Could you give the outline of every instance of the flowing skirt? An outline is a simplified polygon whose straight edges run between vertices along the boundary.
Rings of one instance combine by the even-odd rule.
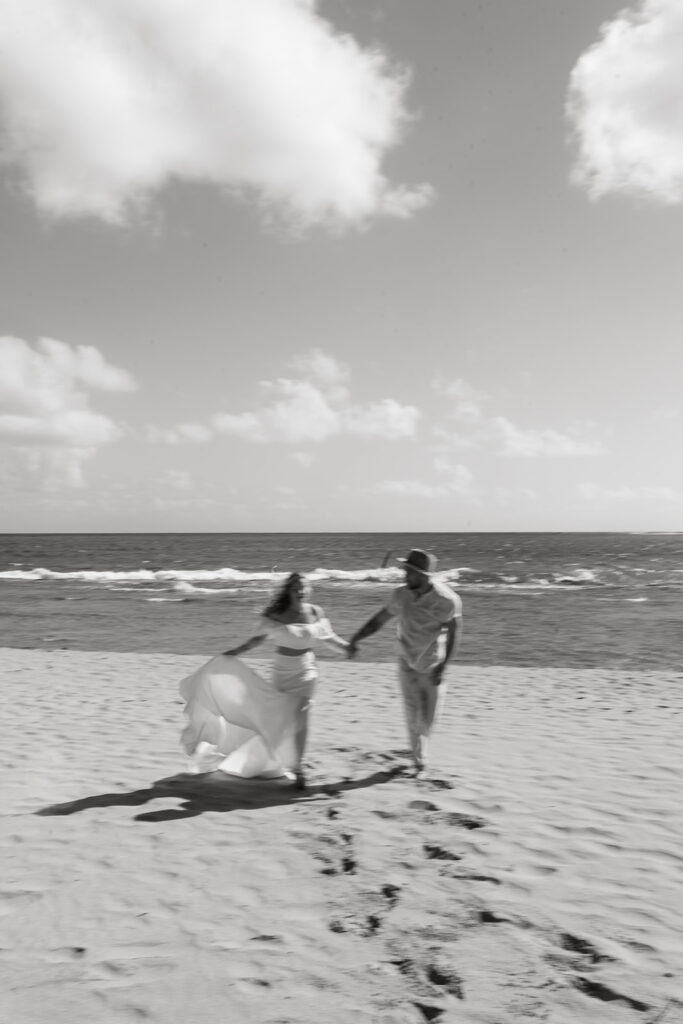
[[[193,760],[193,771],[200,772],[217,770],[243,777],[275,777],[288,774],[296,763],[294,738],[300,711],[310,703],[316,676],[314,656],[308,652],[299,657],[276,656],[272,682],[265,679],[236,657],[222,655],[213,659],[181,682],[180,689],[188,722],[181,736],[182,745]]]

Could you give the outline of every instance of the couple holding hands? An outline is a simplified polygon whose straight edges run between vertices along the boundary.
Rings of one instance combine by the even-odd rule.
[[[288,775],[300,790],[306,785],[302,762],[307,740],[309,715],[318,674],[312,643],[322,640],[354,658],[360,641],[376,633],[391,617],[397,620],[399,675],[411,753],[416,777],[423,777],[426,770],[427,741],[437,714],[445,665],[457,649],[462,630],[462,605],[459,596],[434,576],[436,558],[422,549],[414,549],[401,561],[405,574],[405,584],[393,590],[386,604],[347,641],[336,635],[322,609],[310,603],[311,587],[303,575],[294,571],[262,613],[259,632],[239,646],[225,652],[181,683],[188,724],[181,735],[184,748],[195,760],[195,770],[204,771],[217,768],[232,775],[270,777]],[[237,658],[270,638],[276,644],[270,680],[266,680]]]

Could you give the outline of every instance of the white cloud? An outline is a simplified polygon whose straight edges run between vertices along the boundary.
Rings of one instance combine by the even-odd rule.
[[[484,416],[483,407],[489,396],[478,390],[461,378],[449,380],[439,377],[432,384],[437,394],[452,400],[450,415],[464,425],[473,426],[481,422]]]
[[[261,381],[261,388],[266,395],[272,397],[271,403],[255,413],[248,413],[246,419],[239,420],[237,433],[254,441],[278,440],[295,443],[305,440],[322,441],[341,431],[341,412],[333,406],[333,398],[312,381],[281,378],[275,381]],[[231,424],[234,417],[214,416],[216,427],[226,433],[232,432]],[[245,436],[242,425],[255,421],[255,429]]]
[[[438,442],[452,449],[458,448],[465,449],[470,449],[477,446],[481,439],[472,432],[466,432],[462,429],[453,430],[446,428],[437,423],[433,428],[432,432]]]
[[[344,388],[350,376],[349,368],[330,354],[318,348],[314,348],[308,352],[297,355],[291,361],[290,366],[302,376],[317,381],[328,388],[335,387]]]
[[[346,432],[368,438],[379,437],[389,440],[399,440],[409,438],[415,435],[420,414],[419,410],[412,406],[404,406],[392,399],[385,399],[366,408],[352,407],[344,411],[341,425]]]
[[[626,502],[642,500],[670,502],[680,500],[681,496],[675,489],[668,486],[642,486],[634,487],[626,485],[618,487],[607,487],[591,482],[585,482],[579,485],[579,492],[583,498],[590,501],[601,500],[612,500]]]
[[[309,468],[314,462],[315,458],[311,453],[304,451],[293,451],[291,455],[292,460],[305,468]]]
[[[145,205],[164,186],[174,180],[212,184],[231,196],[252,197],[269,216],[276,211],[301,226],[361,224],[378,214],[407,218],[431,200],[431,187],[393,185],[381,170],[384,157],[400,140],[409,119],[404,104],[408,78],[377,50],[363,49],[352,37],[338,33],[318,12],[315,0],[143,0],[116,0],[115,4],[85,0],[0,0],[0,30],[4,54],[0,67],[0,112],[5,160],[20,169],[25,185],[38,207],[53,217],[93,216],[118,224]]]
[[[183,423],[176,428],[180,437],[185,440],[197,443],[204,443],[211,439],[213,435],[209,429],[203,425],[192,423]]]
[[[90,346],[70,346],[56,339],[41,338],[34,348],[22,339],[7,336],[0,338],[0,442],[14,450],[24,463],[27,474],[41,479],[45,488],[49,489],[61,482],[71,486],[82,486],[82,466],[99,446],[115,441],[122,435],[121,428],[109,417],[90,408],[90,391],[115,392],[135,390],[135,381],[129,373],[108,363],[98,350]]]
[[[8,461],[14,470],[10,490],[17,492],[28,489],[38,491],[42,494],[59,492],[66,488],[78,489],[86,486],[83,472],[85,463],[95,455],[95,448],[62,447],[34,445],[30,447],[18,445],[7,449]]]
[[[493,447],[500,455],[532,457],[544,456],[571,457],[600,455],[604,453],[604,445],[598,440],[585,437],[587,427],[579,424],[564,432],[549,428],[521,428],[503,415],[494,415],[486,410],[485,406],[491,402],[491,396],[476,389],[466,381],[460,378],[450,381],[438,377],[433,383],[436,394],[449,400],[448,420],[456,425],[455,429],[438,424],[433,428],[435,439],[451,448]]]
[[[0,338],[0,442],[13,453],[12,458],[22,465],[24,477],[38,480],[44,489],[51,490],[62,484],[74,487],[83,486],[83,465],[101,445],[118,440],[122,434],[121,428],[109,417],[90,408],[90,391],[122,392],[134,390],[137,384],[129,373],[108,363],[97,348],[89,346],[72,347],[55,339],[41,338],[34,348],[20,338],[6,336]]]
[[[98,446],[118,439],[121,433],[119,427],[106,416],[86,410],[65,410],[40,417],[32,415],[0,414],[0,440],[24,444],[34,444],[65,446],[82,446],[87,447]]]
[[[628,193],[664,203],[677,203],[683,201],[683,5],[680,0],[645,0],[621,12],[615,19],[603,26],[600,39],[580,57],[571,74],[567,102],[567,114],[576,136],[577,152],[573,177],[594,199],[609,193]]]
[[[576,436],[550,429],[527,430],[519,428],[504,417],[498,416],[491,421],[491,427],[501,444],[501,454],[505,455],[526,457],[549,456],[565,457],[596,456],[604,453],[604,449],[600,441],[586,440]]]
[[[15,337],[0,337],[0,408],[2,412],[41,416],[82,408],[86,402],[84,388],[111,392],[136,390],[135,381],[129,373],[108,364],[100,352],[92,346],[71,346],[55,339],[41,338],[33,349],[27,342]]]
[[[175,427],[166,429],[159,428],[153,425],[148,425],[146,429],[147,440],[153,443],[179,444],[184,442],[199,443],[206,443],[214,437],[213,431],[203,424],[191,423],[181,423]]]
[[[260,382],[261,390],[268,401],[258,409],[242,412],[216,413],[212,419],[212,426],[217,432],[240,437],[255,443],[278,441],[287,443],[320,442],[334,436],[345,435],[392,440],[407,439],[415,435],[420,414],[418,409],[389,398],[364,406],[351,403],[349,388],[339,382],[349,380],[348,368],[315,349],[311,357],[299,357],[294,365],[310,378],[284,378]]]
[[[470,493],[472,488],[473,476],[469,468],[459,463],[454,465],[448,456],[441,454],[437,454],[434,459],[434,467],[437,472],[445,482],[450,491],[460,494],[464,496]]]
[[[415,479],[392,479],[380,481],[373,488],[377,493],[428,499],[452,496],[470,497],[472,493],[473,476],[469,468],[461,464],[453,464],[447,456],[438,453],[433,460],[433,467],[437,478],[434,482]]]
[[[413,497],[430,499],[448,496],[450,491],[447,486],[440,484],[433,484],[415,479],[405,479],[403,480],[386,480],[378,482],[373,489],[378,493],[406,497]]]

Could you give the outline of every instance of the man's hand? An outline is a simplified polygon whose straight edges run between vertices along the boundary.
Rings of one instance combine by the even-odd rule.
[[[462,620],[459,618],[453,618],[445,623],[442,628],[446,631],[446,646],[443,661],[434,668],[432,672],[432,677],[433,685],[437,687],[441,685],[444,671],[452,655],[455,651],[457,646],[456,641],[462,633]]]
[[[432,681],[434,686],[437,687],[441,685],[446,664],[447,663],[443,662],[435,667],[432,672]]]
[[[357,651],[357,641],[351,639],[348,644],[346,649],[346,653],[347,659],[351,660],[355,658]]]

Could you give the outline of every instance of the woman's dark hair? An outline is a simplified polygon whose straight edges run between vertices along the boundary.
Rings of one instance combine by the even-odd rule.
[[[304,580],[302,574],[298,572],[292,572],[283,583],[279,590],[264,609],[263,614],[266,617],[270,617],[284,613],[289,607],[291,603],[291,589],[295,584]]]

